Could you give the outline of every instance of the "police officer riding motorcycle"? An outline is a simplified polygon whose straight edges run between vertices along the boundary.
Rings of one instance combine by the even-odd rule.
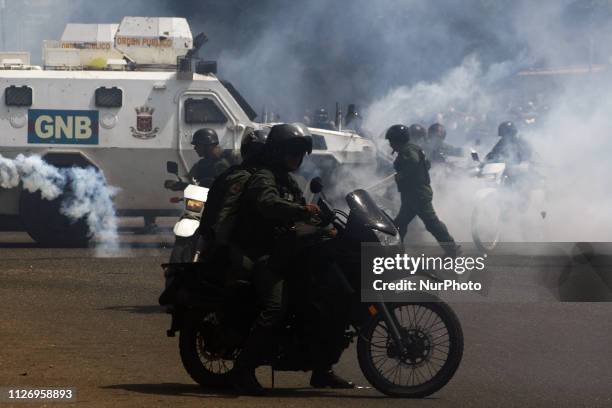
[[[500,124],[498,128],[498,134],[501,138],[487,155],[485,159],[489,162],[504,162],[510,165],[519,164],[530,160],[532,156],[532,150],[525,140],[518,136],[518,131],[513,122],[505,121]]]
[[[230,167],[229,160],[224,157],[223,151],[219,145],[219,141],[218,136],[214,130],[209,128],[203,128],[195,132],[191,142],[196,152],[201,159],[189,171],[188,176],[196,181],[201,187],[210,187],[214,179],[225,170]]]
[[[266,142],[266,161],[242,187],[236,229],[231,239],[254,264],[245,277],[229,284],[214,263],[169,265],[178,269],[176,304],[169,336],[180,330],[179,346],[184,367],[193,379],[204,386],[233,385],[241,394],[262,395],[264,391],[254,375],[255,366],[269,364],[276,370],[299,371],[313,370],[310,384],[314,387],[348,388],[354,385],[336,376],[330,369],[352,338],[356,338],[360,366],[369,382],[387,395],[407,397],[424,397],[443,387],[455,373],[461,359],[463,343],[460,325],[451,308],[434,298],[426,303],[411,301],[402,304],[360,303],[360,248],[362,242],[399,243],[398,232],[391,220],[376,205],[367,192],[359,189],[345,197],[351,212],[333,210],[325,200],[319,200],[319,206],[305,203],[301,191],[289,173],[298,169],[304,157],[312,149],[311,138],[298,127],[284,124],[273,126]],[[387,369],[380,370],[380,358],[396,365],[399,370],[419,370],[420,374],[409,383],[396,382]],[[397,319],[415,312],[432,314],[436,328]],[[444,339],[430,337],[434,330],[444,330]],[[348,331],[349,324],[355,331]]]
[[[320,212],[317,206],[305,203],[302,192],[290,173],[299,169],[305,154],[312,152],[312,141],[310,135],[305,133],[305,128],[287,124],[272,127],[266,142],[266,165],[251,176],[243,193],[236,237],[238,244],[251,260],[260,261],[254,268],[251,277],[261,309],[245,347],[235,363],[234,384],[239,391],[251,394],[261,394],[262,390],[254,376],[254,368],[270,355],[279,329],[285,320],[288,308],[289,286],[299,279],[292,279],[287,272],[294,268],[292,261],[304,249],[295,237],[296,223],[309,221]],[[318,364],[314,369],[311,384],[317,386],[349,387],[353,385],[341,379],[331,372],[331,365],[337,361],[339,355]],[[343,328],[327,327],[317,331],[329,341],[331,331],[343,335]],[[325,355],[325,342],[321,338],[313,340],[313,344],[319,343],[316,358]],[[325,322],[329,314],[319,320]],[[303,283],[308,287],[308,280]]]
[[[471,221],[471,229],[474,242],[478,248],[485,252],[494,250],[507,232],[522,233],[522,231],[533,231],[536,223],[546,218],[546,211],[542,210],[545,200],[545,190],[542,176],[537,169],[537,163],[534,163],[535,154],[529,144],[518,135],[518,131],[513,122],[505,121],[498,126],[498,134],[501,138],[485,158],[485,162],[481,162],[476,152],[472,152],[472,158],[479,163],[474,174],[486,184],[476,193],[476,203],[472,212]],[[537,211],[528,211],[529,208],[535,206]]]

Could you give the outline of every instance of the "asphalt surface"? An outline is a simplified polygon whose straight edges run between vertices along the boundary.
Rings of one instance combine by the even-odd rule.
[[[255,398],[204,390],[195,384],[183,370],[178,353],[177,339],[164,336],[170,320],[156,303],[163,281],[160,265],[168,259],[172,237],[167,230],[156,236],[122,234],[122,243],[115,256],[103,257],[93,249],[57,249],[39,248],[23,233],[0,233],[0,387],[37,388],[64,386],[76,388],[76,405],[102,407],[272,407],[331,407],[340,406],[363,407],[529,407],[533,406],[612,407],[612,303],[564,303],[542,302],[453,304],[464,329],[465,349],[462,363],[452,382],[428,399],[411,401],[387,398],[368,386],[358,367],[354,348],[347,350],[337,368],[338,373],[353,380],[363,388],[348,391],[314,390],[308,387],[308,373],[277,373],[275,387],[269,397]],[[270,386],[270,369],[262,368],[257,373],[263,384]],[[13,406],[44,406],[40,403],[20,403]]]

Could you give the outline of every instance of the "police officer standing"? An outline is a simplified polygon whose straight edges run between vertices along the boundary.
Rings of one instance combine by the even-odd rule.
[[[456,256],[459,249],[453,238],[449,233],[446,226],[438,217],[432,205],[433,193],[430,183],[429,170],[430,165],[422,149],[411,141],[412,135],[406,126],[399,124],[390,127],[386,133],[386,137],[397,157],[393,164],[396,171],[396,183],[401,196],[401,207],[395,221],[403,240],[409,223],[417,216],[422,220],[426,228],[437,240],[448,256]]]
[[[214,129],[204,128],[196,131],[193,136],[191,144],[193,145],[196,152],[201,159],[189,171],[188,176],[198,182],[200,186],[208,188],[212,185],[213,179],[230,167],[230,163],[227,159],[223,157],[223,151],[219,145],[219,140],[217,134]]]

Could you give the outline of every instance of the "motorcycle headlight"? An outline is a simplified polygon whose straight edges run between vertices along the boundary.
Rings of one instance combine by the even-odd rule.
[[[401,240],[399,234],[391,235],[381,231],[377,230],[373,230],[376,236],[380,243],[384,246],[396,246],[401,244]]]
[[[201,212],[204,206],[204,202],[202,201],[191,199],[187,199],[186,202],[186,208],[188,211],[195,212]]]

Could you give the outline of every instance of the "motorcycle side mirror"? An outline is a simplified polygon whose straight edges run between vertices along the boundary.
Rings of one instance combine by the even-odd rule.
[[[320,177],[316,177],[311,180],[310,185],[310,190],[313,194],[317,194],[321,192],[323,189],[323,183],[321,178]]]
[[[476,151],[472,151],[471,154],[472,160],[476,162],[480,162],[479,156],[477,152]]]
[[[178,165],[176,162],[172,161],[167,161],[166,165],[166,169],[168,173],[173,174],[178,176]]]

